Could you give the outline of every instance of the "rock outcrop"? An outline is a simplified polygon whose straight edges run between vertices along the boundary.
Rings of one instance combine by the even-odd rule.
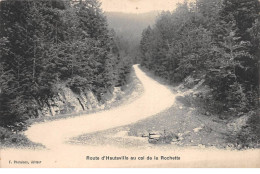
[[[58,90],[58,95],[54,98],[44,103],[42,109],[38,111],[39,115],[39,117],[52,116],[63,114],[80,113],[78,112],[89,111],[95,109],[101,109],[105,108],[104,103],[100,103],[95,96],[92,91],[84,90],[86,91],[81,91],[80,94],[76,94],[70,89],[64,85],[63,84],[59,84],[56,86]],[[117,92],[115,93],[118,93],[120,89],[117,89],[113,91]],[[113,92],[109,95],[111,96],[115,95],[113,94],[114,92]],[[108,101],[109,104],[113,101]],[[112,98],[112,100],[116,100],[113,97]]]

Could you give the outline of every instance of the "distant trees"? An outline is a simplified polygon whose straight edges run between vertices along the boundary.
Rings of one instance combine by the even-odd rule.
[[[143,29],[147,27],[145,26],[151,25],[155,23],[155,20],[159,13],[160,12],[153,11],[152,12],[136,14],[132,13],[110,12],[105,12],[109,26],[109,27],[113,29],[116,34],[116,39],[115,39],[119,49],[121,55],[126,58],[125,61],[129,61],[129,60],[134,62],[137,63],[140,58],[140,54],[139,45]]]
[[[58,94],[54,84],[63,82],[75,92],[78,93],[82,90],[87,89],[95,92],[97,96],[101,93],[111,89],[116,85],[118,86],[123,84],[124,80],[119,78],[125,73],[124,66],[115,42],[114,37],[108,29],[106,20],[100,7],[100,3],[96,0],[83,0],[78,2],[67,0],[63,1],[47,0],[26,1],[10,0],[8,1],[0,1],[0,21],[1,25],[0,30],[0,90],[0,126],[4,126],[33,117],[38,117],[38,112],[46,101]]]
[[[260,9],[258,0],[197,0],[196,3],[187,4],[187,2],[180,4],[174,12],[163,12],[153,28],[149,27],[144,30],[141,42],[142,61],[142,65],[153,71],[158,75],[172,82],[179,82],[191,75],[197,78],[206,80],[206,84],[212,89],[212,103],[219,103],[224,108],[220,111],[236,111],[232,113],[247,112],[257,108],[258,80],[259,42],[259,15]]]

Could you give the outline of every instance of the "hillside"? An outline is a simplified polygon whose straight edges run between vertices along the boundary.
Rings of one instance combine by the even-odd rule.
[[[134,57],[138,57],[139,44],[141,39],[142,33],[145,28],[150,25],[154,25],[156,19],[160,12],[158,11],[154,11],[147,13],[135,14],[131,13],[111,12],[107,12],[105,13],[109,27],[115,31],[119,43],[120,50],[124,52],[125,53],[121,53],[125,56]]]
[[[54,116],[58,114],[67,114],[76,111],[89,109],[98,106],[95,104],[90,107],[89,103],[95,100],[100,104],[106,102],[105,96],[111,94],[116,88],[124,85],[128,74],[130,70],[130,63],[128,63],[119,56],[119,49],[116,44],[114,36],[110,34],[105,17],[99,8],[99,2],[95,0],[90,2],[86,1],[74,5],[61,1],[0,1],[0,23],[2,24],[0,28],[0,89],[0,127],[8,128],[13,127],[12,130],[20,130],[23,124],[29,119],[48,116]],[[86,99],[90,94],[92,99]]]
[[[137,14],[126,13],[116,12],[106,12],[105,14],[107,17],[109,27],[114,29],[118,35],[123,35],[128,38],[136,39],[136,38],[140,39],[143,29],[144,29],[149,25],[153,25],[155,22],[155,20],[159,14],[159,12],[157,11],[153,11],[153,12]]]

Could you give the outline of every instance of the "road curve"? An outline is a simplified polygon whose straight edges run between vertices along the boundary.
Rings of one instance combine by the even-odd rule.
[[[141,82],[143,86],[144,90],[143,95],[133,102],[129,104],[120,106],[110,110],[81,116],[73,118],[64,119],[55,121],[37,124],[30,127],[25,133],[25,134],[31,141],[45,145],[49,149],[59,148],[64,145],[67,140],[73,137],[78,136],[82,134],[95,132],[104,130],[120,126],[127,125],[152,116],[165,110],[173,105],[175,101],[175,95],[166,87],[160,84],[156,81],[149,77],[140,69],[138,65],[134,65],[133,68],[135,72],[137,77]]]
[[[119,126],[130,124],[154,115],[170,107],[174,104],[176,96],[164,86],[150,78],[135,65],[134,70],[137,76],[143,84],[144,92],[140,98],[129,104],[115,108],[111,110],[83,116],[33,125],[25,133],[30,140],[46,145],[47,149],[40,150],[22,149],[0,149],[0,168],[4,167],[19,168],[24,167],[37,168],[44,167],[51,168],[64,167],[68,168],[73,167],[93,167],[97,168],[102,167],[155,167],[232,167],[259,167],[259,159],[260,150],[235,151],[231,150],[222,150],[214,148],[177,147],[167,149],[160,146],[147,147],[146,149],[134,147],[132,148],[121,148],[111,145],[71,145],[66,143],[67,139],[83,134],[100,131]],[[152,157],[156,156],[159,157],[163,156],[168,157],[177,155],[181,157],[181,161],[155,160],[102,160],[103,156],[118,157],[124,156],[131,157]],[[101,158],[98,160],[87,160],[86,156],[97,157]]]

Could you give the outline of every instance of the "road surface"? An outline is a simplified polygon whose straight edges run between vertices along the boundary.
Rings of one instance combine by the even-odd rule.
[[[240,167],[247,166],[255,166],[259,164],[251,162],[254,161],[259,161],[259,151],[248,151],[236,152],[223,150],[219,150],[190,148],[185,147],[167,150],[159,147],[151,148],[144,150],[129,148],[122,148],[110,146],[93,146],[73,145],[65,142],[71,138],[84,134],[98,131],[102,131],[120,126],[127,125],[152,116],[165,110],[174,105],[176,96],[168,88],[149,77],[136,65],[134,65],[134,70],[138,79],[141,81],[144,89],[142,95],[136,100],[129,104],[120,106],[110,110],[92,114],[71,118],[36,124],[32,126],[24,133],[31,141],[45,145],[47,149],[41,150],[15,149],[2,149],[0,152],[0,167],[81,167],[177,167],[197,167],[201,166],[212,167],[234,167],[239,164]],[[129,158],[128,160],[102,160],[103,156],[118,157],[125,156]],[[179,156],[181,160],[161,160],[164,159],[174,159],[175,156]],[[95,160],[87,160],[86,156],[94,157]],[[136,157],[136,160],[130,160],[130,157]],[[149,155],[153,160],[147,160]],[[158,156],[158,160],[155,160],[154,156]],[[167,158],[160,158],[163,156]],[[248,163],[246,161],[252,161]]]
[[[140,80],[143,86],[144,90],[142,96],[133,102],[129,104],[120,106],[110,110],[83,116],[49,122],[40,124],[36,124],[29,128],[25,133],[25,134],[31,141],[45,145],[48,149],[59,148],[65,144],[66,140],[73,137],[78,136],[85,133],[91,133],[129,124],[136,122],[159,113],[173,105],[175,100],[175,95],[168,89],[164,86],[160,84],[146,75],[137,65],[134,65],[134,70],[138,79]]]

